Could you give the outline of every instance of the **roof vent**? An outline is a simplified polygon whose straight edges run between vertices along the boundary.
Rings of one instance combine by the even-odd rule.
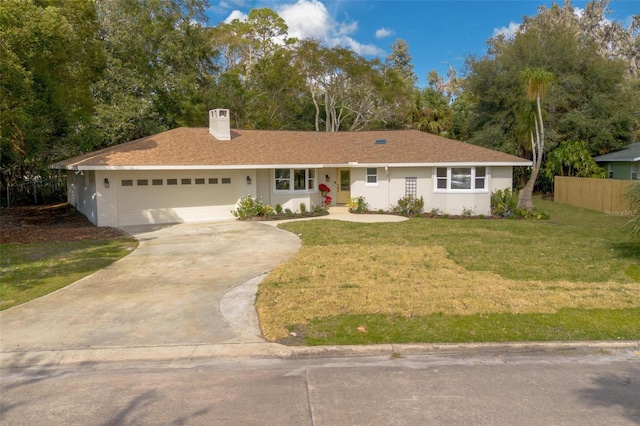
[[[209,133],[219,140],[231,140],[230,125],[230,118],[228,109],[215,109],[209,111]]]
[[[375,142],[376,145],[383,145],[387,143],[386,139],[377,139]]]

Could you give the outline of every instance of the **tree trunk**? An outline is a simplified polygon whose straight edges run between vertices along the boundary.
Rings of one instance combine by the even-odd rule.
[[[520,190],[517,205],[517,209],[531,210],[534,208],[533,201],[533,192],[535,183],[539,173],[540,167],[538,163],[537,165],[533,167],[530,178],[522,189]]]
[[[536,96],[537,115],[534,120],[535,127],[534,125],[535,134],[532,130],[531,135],[532,154],[533,166],[531,176],[519,194],[517,206],[518,209],[533,210],[533,192],[536,181],[540,171],[544,150],[545,140],[545,136],[541,105],[541,98],[539,92]]]

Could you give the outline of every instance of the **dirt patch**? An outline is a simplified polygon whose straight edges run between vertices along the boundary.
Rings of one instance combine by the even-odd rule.
[[[96,239],[105,239],[121,237],[127,235],[124,231],[115,228],[105,227],[97,227],[68,203],[59,203],[50,205],[13,207],[4,209],[0,212],[0,243],[24,243],[58,241],[76,241]]]

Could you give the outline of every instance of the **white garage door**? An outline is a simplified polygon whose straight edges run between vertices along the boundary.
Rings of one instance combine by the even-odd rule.
[[[206,221],[232,217],[230,212],[234,207],[238,199],[238,179],[235,173],[204,172],[170,174],[133,174],[119,178],[118,187],[118,226]]]

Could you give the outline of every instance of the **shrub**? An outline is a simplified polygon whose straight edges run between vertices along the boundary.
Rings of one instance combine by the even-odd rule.
[[[304,214],[307,212],[307,207],[305,203],[303,202],[299,204],[300,211],[303,215]]]
[[[491,194],[491,211],[492,215],[497,216],[510,217],[515,214],[518,201],[518,191],[513,191],[508,188],[503,190],[497,190]]]
[[[408,195],[398,200],[398,205],[394,207],[393,211],[398,214],[405,216],[411,216],[421,214],[424,208],[424,201],[423,197],[417,198],[411,195]]]
[[[523,209],[517,209],[515,213],[516,216],[526,219],[547,220],[551,217],[547,211],[535,208],[531,210]]]
[[[354,213],[359,213],[357,214],[365,213],[369,211],[369,206],[364,197],[362,195],[357,197],[351,197],[347,204],[349,212]]]
[[[630,187],[627,193],[627,197],[630,201],[633,209],[640,209],[640,183],[636,183]],[[631,239],[637,242],[640,242],[640,215],[636,215],[636,216],[630,219],[627,224],[631,229],[630,234]]]
[[[275,209],[275,213],[279,215],[280,214],[283,212],[283,209],[281,204],[276,204]]]
[[[466,218],[469,218],[473,216],[473,209],[471,208],[463,207],[462,216]]]
[[[255,217],[262,217],[274,215],[274,209],[269,205],[265,205],[260,199],[248,195],[241,198],[240,199],[237,204],[237,208],[231,212],[236,218],[243,220],[249,219]]]

